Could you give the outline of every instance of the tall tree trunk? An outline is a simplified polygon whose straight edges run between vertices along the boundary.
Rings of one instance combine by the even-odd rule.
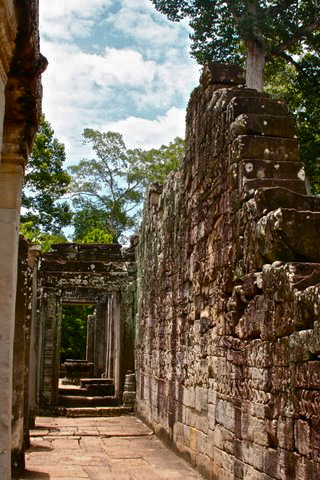
[[[247,40],[247,53],[246,76],[246,83],[247,87],[256,89],[259,91],[263,91],[264,81],[264,69],[266,61],[266,55],[264,51],[258,46],[256,42],[252,40]]]

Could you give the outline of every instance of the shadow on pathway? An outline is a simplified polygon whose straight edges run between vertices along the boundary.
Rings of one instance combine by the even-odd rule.
[[[56,417],[37,417],[36,429],[31,430],[31,446],[26,455],[26,470],[19,480],[80,480],[84,479],[95,480],[203,480],[202,476],[194,470],[186,462],[164,446],[140,420],[133,416],[123,416],[119,417],[94,417],[78,418]]]

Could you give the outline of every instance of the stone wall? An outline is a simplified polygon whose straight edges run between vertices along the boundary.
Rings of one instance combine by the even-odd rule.
[[[33,137],[37,129],[40,113],[41,91],[40,75],[45,68],[47,63],[39,51],[38,18],[38,0],[0,0],[0,195],[0,332],[0,469],[3,480],[11,480],[11,433],[13,348],[15,313],[20,206],[24,169],[31,148]]]
[[[198,88],[192,93],[187,113],[186,136],[186,154],[181,170],[169,178],[163,189],[156,185],[151,188],[146,203],[138,251],[137,393],[137,412],[159,433],[190,459],[210,480],[261,480],[320,479],[319,447],[320,327],[320,257],[318,240],[320,231],[320,199],[306,195],[304,172],[298,158],[298,146],[294,121],[288,114],[286,104],[239,85],[242,77],[236,68],[212,66],[205,69]]]

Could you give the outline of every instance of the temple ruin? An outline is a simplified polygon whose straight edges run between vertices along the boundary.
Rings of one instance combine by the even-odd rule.
[[[61,308],[63,304],[81,304],[86,303],[95,305],[95,315],[88,320],[87,341],[87,360],[93,364],[92,377],[113,379],[115,396],[122,395],[126,372],[134,370],[134,326],[135,304],[135,275],[134,248],[121,249],[120,244],[104,245],[59,244],[54,246],[54,250],[43,255],[38,276],[39,306],[39,324],[42,329],[42,344],[40,348],[40,371],[39,399],[41,405],[51,406],[58,404],[58,384],[60,364]]]
[[[263,480],[320,479],[319,447],[320,325],[320,256],[317,239],[320,231],[320,199],[307,195],[304,171],[299,160],[295,124],[284,103],[242,86],[241,73],[232,66],[205,68],[198,88],[192,93],[187,113],[185,158],[181,170],[171,177],[163,188],[150,188],[150,203],[146,205],[137,253],[138,271],[137,372],[137,412],[164,438],[190,459],[206,477],[213,480],[246,479]]]
[[[45,254],[19,236],[19,211],[24,168],[39,121],[41,94],[40,75],[47,63],[39,52],[37,0],[0,0],[0,16],[3,21],[0,31],[0,259],[0,469],[3,480],[18,478],[24,467],[24,455],[29,443],[29,431],[38,412],[81,415],[81,408],[93,404],[97,415],[114,414],[117,407],[123,413],[132,410],[135,397],[133,377],[137,380],[135,411],[161,437],[184,456],[209,480],[316,480],[320,479],[319,446],[320,332],[320,256],[318,244],[320,229],[320,199],[310,195],[299,155],[295,124],[284,102],[245,87],[240,68],[228,65],[212,65],[205,67],[198,86],[191,95],[186,118],[186,153],[180,170],[170,176],[165,186],[151,184],[146,198],[140,234],[133,238],[130,246],[61,244]],[[86,360],[66,362],[67,375],[80,384],[76,389],[59,387],[60,366],[61,306],[93,304],[96,312],[88,318]]]

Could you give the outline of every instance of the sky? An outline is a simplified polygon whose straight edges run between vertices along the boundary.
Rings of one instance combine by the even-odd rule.
[[[186,106],[192,89],[198,84],[200,68],[189,54],[189,31],[187,23],[173,23],[155,10],[151,0],[40,0],[41,53],[47,57],[49,64],[42,78],[44,92],[43,101],[43,111],[54,129],[56,137],[65,144],[68,164],[77,162],[82,158],[90,158],[90,148],[82,144],[82,133],[84,128],[93,128],[103,132],[109,130],[121,133],[128,148],[138,147],[147,149],[167,144],[177,136],[184,136]]]

